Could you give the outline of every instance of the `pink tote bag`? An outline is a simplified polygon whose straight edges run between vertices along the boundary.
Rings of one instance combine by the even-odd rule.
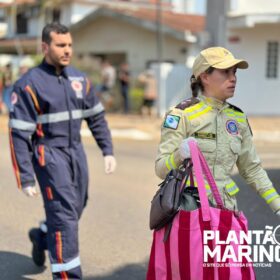
[[[248,233],[247,220],[242,212],[236,212],[225,209],[214,179],[204,157],[195,142],[191,140],[190,144],[193,166],[193,174],[195,174],[200,200],[201,208],[191,211],[186,211],[182,210],[175,216],[170,234],[166,242],[163,242],[165,231],[169,226],[153,232],[153,240],[146,280],[252,280],[256,279],[253,267],[247,258],[243,257],[236,262],[231,258],[227,258],[223,260],[218,259],[217,255],[208,255],[208,261],[204,262],[205,245],[212,251],[218,246],[222,256],[230,243],[237,257],[239,244],[236,242],[231,242],[228,244],[219,244],[227,239],[229,231],[234,231],[239,240],[239,233],[242,231]],[[217,205],[215,208],[210,206],[208,201],[205,186],[204,175],[210,186]],[[203,241],[203,231],[212,231],[219,232],[218,245],[215,239],[207,239],[207,243]],[[244,242],[243,245],[248,245]]]

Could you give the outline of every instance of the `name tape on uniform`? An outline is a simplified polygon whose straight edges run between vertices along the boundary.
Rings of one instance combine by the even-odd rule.
[[[194,135],[195,138],[206,139],[210,139],[215,140],[216,138],[216,134],[207,132],[195,132]]]

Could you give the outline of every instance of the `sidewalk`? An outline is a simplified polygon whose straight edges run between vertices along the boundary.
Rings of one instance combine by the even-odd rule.
[[[112,114],[108,113],[106,116],[113,137],[119,139],[149,140],[159,139],[160,135],[160,128],[162,120],[158,118],[151,118],[147,117],[143,118],[138,115],[130,115]],[[0,133],[8,133],[8,115],[0,115]],[[87,128],[86,122],[83,122],[81,134],[86,137],[88,136],[92,137],[90,132]]]
[[[118,139],[127,139],[147,141],[148,140],[154,140],[158,141],[160,137],[160,130],[162,119],[160,118],[156,118],[142,117],[138,115],[107,114],[106,118],[108,121],[110,129],[111,129],[113,138]],[[280,116],[275,117],[249,117],[249,121],[252,129],[255,141],[272,142],[276,143],[280,143]],[[0,115],[0,132],[8,132],[8,126],[7,128],[8,119],[7,115]],[[82,132],[82,136],[91,136],[90,132],[86,129],[86,125],[84,122]]]
[[[159,140],[160,136],[160,129],[162,122],[162,118],[143,118],[137,115],[128,115],[128,116],[112,114],[108,114],[107,117],[113,135],[117,138],[133,138],[133,132],[137,131],[147,135],[147,139],[140,139],[141,137],[137,140]],[[253,116],[248,118],[250,125],[252,129],[255,141],[280,143],[280,116],[273,117]],[[119,133],[123,130],[123,134]]]

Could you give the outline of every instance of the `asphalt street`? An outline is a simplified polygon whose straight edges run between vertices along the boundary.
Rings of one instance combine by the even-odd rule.
[[[80,223],[80,246],[83,271],[85,280],[112,280],[116,279],[129,280],[138,280],[145,279],[145,275],[152,237],[152,233],[148,227],[148,220],[150,201],[157,188],[159,181],[154,174],[154,162],[157,146],[157,140],[139,141],[124,139],[114,139],[115,151],[118,162],[118,167],[116,173],[112,175],[105,175],[103,169],[103,161],[100,151],[92,139],[86,138],[84,142],[87,155],[90,173],[90,198]],[[12,169],[8,145],[8,138],[6,132],[0,132],[1,153],[0,170],[0,275],[0,280],[11,280],[32,279],[40,280],[51,279],[49,262],[41,269],[34,266],[30,255],[31,245],[27,236],[28,230],[44,218],[43,208],[41,198],[27,198],[16,188],[16,184]],[[238,196],[239,206],[247,215],[251,229],[264,229],[265,225],[276,226],[280,223],[280,219],[273,215],[269,208],[239,177],[235,176],[241,190]],[[257,147],[265,167],[278,188],[280,180],[280,142],[267,143],[259,142]],[[269,268],[257,268],[257,279],[279,279],[280,266],[278,262]]]

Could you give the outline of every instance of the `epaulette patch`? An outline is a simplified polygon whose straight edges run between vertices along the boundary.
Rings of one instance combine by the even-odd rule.
[[[240,108],[236,106],[229,103],[227,104],[229,104],[229,108],[230,108],[239,112],[244,113]]]
[[[200,100],[196,98],[191,98],[187,99],[178,104],[175,108],[177,108],[183,110],[196,104],[200,102]]]

